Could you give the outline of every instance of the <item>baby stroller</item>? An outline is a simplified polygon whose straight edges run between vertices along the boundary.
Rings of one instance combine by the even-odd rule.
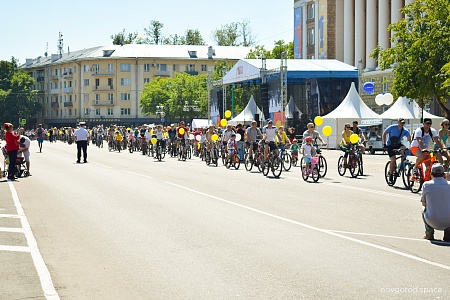
[[[27,177],[29,176],[29,172],[26,166],[26,164],[25,160],[23,156],[18,156],[16,162],[16,172],[15,176],[18,177]],[[8,170],[7,165],[9,165],[9,157],[5,146],[1,148],[3,156],[4,156],[4,167],[2,173],[3,177],[5,177],[8,175],[7,168]]]

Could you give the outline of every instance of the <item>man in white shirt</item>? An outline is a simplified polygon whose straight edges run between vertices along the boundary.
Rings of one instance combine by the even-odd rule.
[[[81,150],[83,150],[83,153],[84,163],[87,163],[87,147],[89,143],[90,134],[89,133],[85,128],[85,122],[80,122],[79,124],[79,128],[73,133],[74,137],[77,144],[77,159],[76,163],[80,163],[81,154]]]
[[[30,153],[29,149],[31,144],[31,140],[26,136],[25,135],[21,135],[20,137],[19,144],[19,152],[22,153],[23,156],[26,163],[26,168],[27,166],[28,171],[30,171]],[[31,174],[28,175],[31,176]]]
[[[263,137],[265,140],[266,146],[265,144],[264,153],[264,159],[267,159],[268,154],[270,148],[270,152],[271,151],[276,149],[275,140],[275,136],[277,136],[278,140],[282,140],[282,138],[277,129],[274,125],[273,127],[273,121],[269,119],[267,126],[263,128]]]
[[[417,168],[425,159],[427,155],[422,151],[432,149],[434,141],[439,147],[439,148],[443,149],[443,146],[439,140],[439,136],[435,129],[431,127],[433,121],[429,118],[425,118],[423,123],[423,127],[417,128],[414,134],[414,139],[412,140],[411,147],[410,151],[416,156],[415,173],[417,173]]]

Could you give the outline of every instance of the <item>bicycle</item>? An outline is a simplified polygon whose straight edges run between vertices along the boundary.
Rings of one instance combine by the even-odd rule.
[[[316,157],[311,157],[310,159],[309,168],[303,158],[302,161],[303,165],[301,167],[303,181],[307,181],[310,175],[314,182],[318,181],[320,177],[318,165],[319,161],[319,156],[314,156]]]
[[[181,138],[180,145],[177,150],[178,154],[178,160],[181,161],[186,161],[186,149],[185,140]]]
[[[140,140],[141,138],[141,146],[140,144],[141,151],[143,155],[147,155],[148,149],[147,142],[144,136],[144,138],[141,137]]]
[[[218,166],[219,155],[219,151],[217,147],[217,142],[212,142],[211,149],[206,151],[205,156],[205,161],[208,166],[211,164],[216,164],[214,165]]]
[[[400,154],[396,158],[394,173],[392,175],[392,180],[390,180],[391,175],[390,172],[390,159],[387,163],[385,167],[385,178],[386,182],[389,186],[393,186],[396,182],[397,178],[401,176],[405,187],[409,189],[408,176],[407,178],[408,173],[412,166],[412,164],[407,158],[407,149],[393,149],[394,153]],[[397,164],[398,159],[401,161]]]
[[[362,163],[362,159],[360,160],[358,156],[357,152],[359,148],[357,144],[352,144],[348,152],[349,154],[347,159],[348,161],[346,166],[344,163],[345,159],[343,154],[340,155],[338,162],[338,172],[340,176],[344,176],[346,172],[346,169],[349,169],[352,178],[353,178],[357,177],[360,172],[360,163]]]
[[[287,152],[287,149],[289,149],[289,145],[285,146],[283,145],[279,145],[278,148],[280,152],[280,156],[282,160],[284,170],[287,171],[288,171],[291,169],[292,165],[292,158],[290,154],[290,153]]]
[[[424,161],[419,165],[417,167],[417,172],[418,173],[414,174],[414,170],[415,164],[411,164],[411,168],[409,169],[407,179],[408,177],[408,185],[412,193],[418,193],[421,189],[424,182],[431,180],[431,169],[432,165],[436,162],[436,157],[433,153],[439,153],[442,151],[440,150],[435,151],[431,150],[422,150],[422,152],[426,152]],[[424,164],[426,167],[426,172],[424,169]]]
[[[270,151],[267,157],[261,165],[262,167],[262,172],[264,176],[268,176],[269,170],[271,170],[273,175],[275,178],[279,178],[282,172],[283,168],[283,163],[278,153],[277,149],[273,149],[275,150]]]
[[[240,161],[239,156],[236,150],[233,150],[233,153],[228,156],[227,157],[225,165],[227,169],[231,169],[229,168],[233,167],[237,170],[238,170],[240,165]]]
[[[156,150],[156,157],[160,162],[163,158],[164,160],[165,154],[164,147],[162,146],[163,142],[164,141],[159,140],[157,141]]]
[[[264,146],[262,142],[260,142],[259,141],[257,149],[253,151],[253,158],[249,157],[249,153],[246,153],[244,159],[245,163],[245,167],[247,171],[251,171],[254,165],[258,168],[259,172],[262,172],[263,168],[263,161],[264,159],[263,154],[264,150]]]
[[[327,162],[325,158],[322,154],[322,151],[319,146],[316,142],[316,139],[315,142],[313,145],[317,154],[318,159],[318,163],[317,165],[319,172],[319,176],[324,178],[327,172]],[[303,161],[303,156],[300,161],[300,166],[303,166],[304,162]],[[345,175],[345,170],[344,173]]]

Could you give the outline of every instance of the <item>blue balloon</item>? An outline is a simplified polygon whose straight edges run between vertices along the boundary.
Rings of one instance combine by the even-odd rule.
[[[366,93],[373,93],[374,91],[375,86],[373,82],[366,82],[365,84],[364,82],[363,88]]]

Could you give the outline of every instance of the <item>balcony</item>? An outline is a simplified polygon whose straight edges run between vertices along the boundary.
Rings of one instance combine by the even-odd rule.
[[[68,79],[73,78],[73,76],[72,72],[65,72],[64,74],[63,72],[63,77],[64,79]]]
[[[186,71],[184,72],[190,75],[198,75],[198,71]]]
[[[36,81],[39,82],[44,82],[45,80],[44,76],[40,76],[36,78]]]
[[[114,71],[106,70],[95,70],[92,72],[92,76],[97,77],[102,77],[107,76],[109,77],[114,76]]]
[[[59,89],[57,88],[53,89],[51,89],[50,92],[50,94],[59,94]]]
[[[72,93],[73,89],[72,91],[73,88],[72,87],[68,87],[63,89],[64,93]]]
[[[94,100],[93,103],[94,106],[114,106],[114,101],[109,101],[105,102]]]
[[[51,108],[59,108],[59,103],[57,102],[52,102],[51,104]]]
[[[73,102],[71,101],[67,102],[64,102],[64,107],[73,107]]]
[[[45,94],[45,90],[38,90],[38,95],[44,95]]]
[[[114,89],[112,85],[108,85],[106,86],[95,86],[93,87],[93,91],[113,91]]]
[[[155,70],[154,76],[166,77],[170,77],[171,75],[169,71],[161,71],[157,70],[156,72]]]
[[[51,75],[50,78],[50,80],[54,81],[59,79],[60,78],[56,75]]]

